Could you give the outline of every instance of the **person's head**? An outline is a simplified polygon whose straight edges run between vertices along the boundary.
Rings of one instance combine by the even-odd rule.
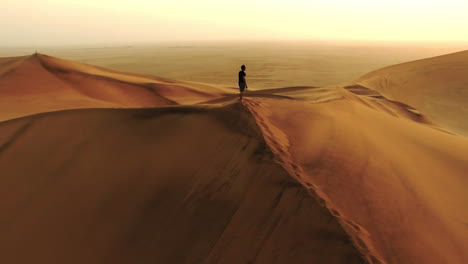
[[[242,65],[241,68],[242,71],[245,71],[246,67],[245,65]]]

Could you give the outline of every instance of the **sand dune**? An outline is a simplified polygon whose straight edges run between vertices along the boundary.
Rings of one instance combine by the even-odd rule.
[[[77,110],[38,115],[6,122],[0,125],[2,151],[0,157],[1,192],[6,199],[1,199],[1,212],[9,212],[1,218],[0,257],[3,263],[209,263],[306,263],[314,262],[341,263],[360,263],[360,255],[334,217],[314,200],[282,167],[272,161],[272,156],[249,112],[237,103],[218,108],[184,107],[136,110]]]
[[[391,99],[406,103],[426,114],[440,124],[454,132],[463,135],[468,136],[468,105],[466,101],[468,97],[468,51],[464,51],[447,55],[415,61],[388,67],[366,74],[354,82],[358,84],[379,91],[387,97]]]
[[[0,62],[0,120],[4,120],[41,112],[78,108],[85,108],[134,107],[150,107],[200,102],[219,97],[226,93],[233,93],[224,87],[177,81],[136,74],[123,73],[39,54],[29,56],[12,58],[3,58]]]
[[[364,82],[346,86],[308,87],[289,87],[248,92],[243,102],[239,103],[236,94],[224,87],[173,81],[149,76],[126,74],[40,55],[0,59],[0,92],[4,103],[16,96],[29,101],[19,104],[2,105],[3,118],[24,117],[0,122],[0,208],[0,262],[5,263],[360,263],[465,263],[468,258],[467,204],[468,138],[450,132],[452,128],[411,103],[398,101],[385,91],[375,90]],[[464,107],[456,101],[452,109]],[[45,103],[52,97],[53,104]]]
[[[278,102],[273,99],[262,99],[248,100],[247,105],[255,115],[271,148],[289,174],[322,199],[324,204],[341,222],[362,252],[369,252],[369,258],[377,257],[387,263],[463,263],[467,256],[468,233],[464,225],[468,215],[465,209],[468,200],[465,193],[468,182],[466,175],[468,168],[468,139],[441,132],[430,127],[374,110],[352,100],[337,100],[321,104],[300,103],[293,101]]]

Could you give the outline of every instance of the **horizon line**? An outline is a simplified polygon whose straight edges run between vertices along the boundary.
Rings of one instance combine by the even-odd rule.
[[[427,40],[385,40],[333,39],[271,39],[203,39],[169,40],[171,39],[163,40],[142,41],[130,42],[120,42],[116,41],[110,42],[86,42],[50,44],[41,43],[39,44],[16,44],[0,45],[1,49],[40,48],[73,47],[86,47],[109,46],[108,48],[139,46],[176,44],[202,44],[217,43],[221,44],[246,42],[251,43],[272,43],[305,44],[309,43],[326,44],[341,44],[345,45],[354,44],[394,45],[436,45],[451,46],[466,45],[468,50],[468,41]]]

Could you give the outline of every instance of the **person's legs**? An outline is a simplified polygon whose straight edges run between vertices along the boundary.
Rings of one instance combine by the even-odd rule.
[[[243,96],[243,92],[245,88],[246,84],[245,86],[245,83],[239,83],[240,95],[240,101],[242,101]]]

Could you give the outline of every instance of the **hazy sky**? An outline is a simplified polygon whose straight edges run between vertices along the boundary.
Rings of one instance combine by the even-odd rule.
[[[40,0],[2,0],[2,9],[0,17],[0,46],[64,44],[119,43],[132,43],[166,41],[197,40],[290,39],[408,41],[468,42],[468,0],[240,0],[234,1],[214,0]]]

